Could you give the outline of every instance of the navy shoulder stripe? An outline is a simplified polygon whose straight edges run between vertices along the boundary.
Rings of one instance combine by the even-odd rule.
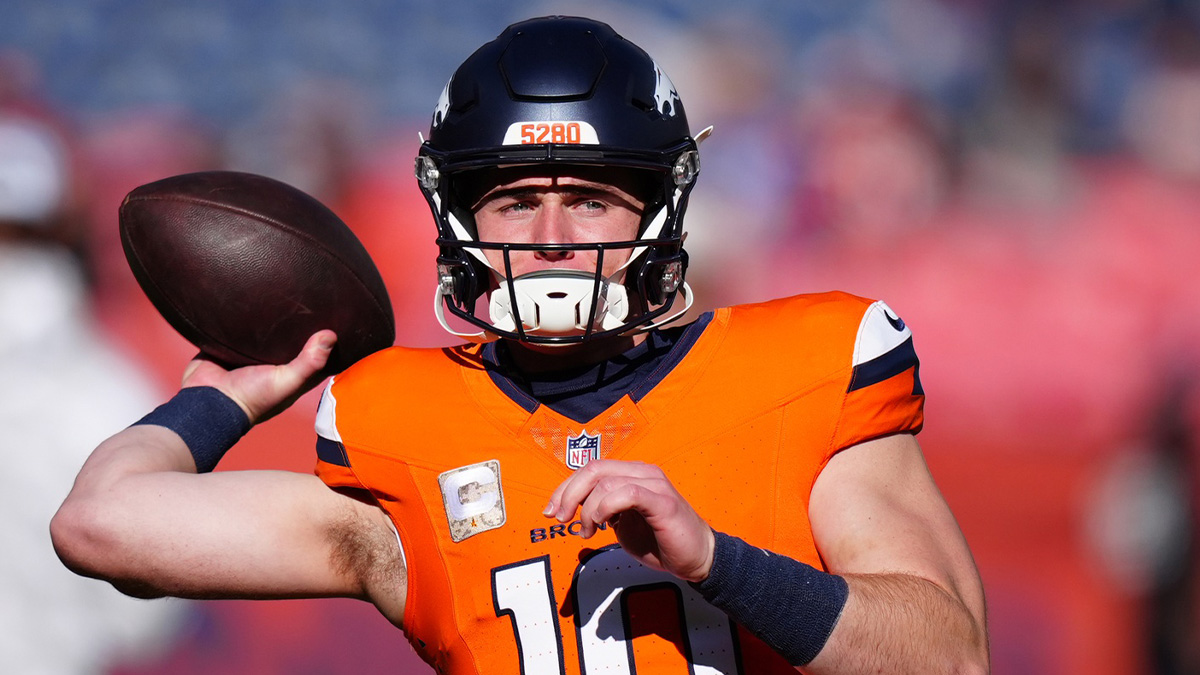
[[[898,346],[879,356],[854,367],[847,392],[852,392],[878,383],[904,372],[910,368],[919,369],[919,360],[916,354],[911,337]],[[920,395],[924,393],[916,370],[915,369],[913,395]]]
[[[322,436],[318,436],[316,446],[317,456],[319,460],[329,464],[346,467],[350,467],[350,462],[343,444],[326,438]]]

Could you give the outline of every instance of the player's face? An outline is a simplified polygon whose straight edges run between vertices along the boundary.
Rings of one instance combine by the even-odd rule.
[[[645,202],[636,195],[642,188],[627,172],[599,167],[576,167],[563,172],[549,173],[525,169],[498,172],[495,184],[475,204],[475,222],[479,239],[485,242],[534,243],[585,243],[631,241],[637,237]],[[579,270],[594,274],[597,258],[596,251],[535,251],[511,251],[511,275],[515,277],[534,271],[557,268]],[[627,260],[630,251],[618,249],[605,254],[602,273],[606,277],[614,275]],[[486,250],[485,254],[493,268],[500,271],[505,269],[502,251]]]

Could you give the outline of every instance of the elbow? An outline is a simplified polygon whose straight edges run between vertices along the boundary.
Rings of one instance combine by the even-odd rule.
[[[990,675],[990,654],[986,643],[979,653],[977,658],[971,663],[967,672],[973,675]]]
[[[937,673],[941,675],[990,675],[990,664],[987,649],[979,650],[972,646],[964,648],[952,654],[945,654],[942,658],[932,659],[927,656],[922,664],[913,663],[911,670],[905,668],[902,672],[912,672]]]
[[[990,656],[986,628],[976,628],[975,634],[961,653],[959,661],[948,672],[954,675],[990,675]]]
[[[990,666],[986,655],[984,658],[965,662],[957,669],[953,671],[955,675],[990,675]]]
[[[985,624],[972,620],[958,623],[940,624],[945,629],[942,635],[943,639],[933,650],[909,652],[910,659],[906,660],[912,669],[904,669],[903,672],[937,673],[941,675],[990,675],[990,652]]]
[[[956,668],[951,671],[954,675],[990,675],[990,666],[986,655],[982,658],[965,660]]]
[[[104,561],[108,556],[105,543],[109,538],[104,534],[103,519],[98,517],[96,508],[69,497],[59,509],[50,522],[50,535],[54,550],[62,563],[69,569],[79,575],[97,578],[104,578]]]
[[[146,584],[138,582],[127,574],[125,562],[131,559],[122,545],[123,540],[119,528],[113,526],[122,520],[100,504],[69,497],[50,521],[50,535],[54,551],[64,566],[76,574],[109,582],[120,592],[138,598],[162,597]]]

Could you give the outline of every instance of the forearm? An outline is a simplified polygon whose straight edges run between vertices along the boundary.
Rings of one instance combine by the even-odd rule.
[[[68,500],[88,494],[89,490],[103,489],[112,481],[131,475],[165,472],[205,473],[211,471],[220,459],[251,427],[251,422],[242,408],[228,396],[211,386],[184,388],[170,400],[158,407],[126,429],[112,436],[95,449],[82,468]]]
[[[824,647],[814,660],[799,670],[810,675],[842,675],[864,673],[976,674],[988,672],[988,644],[982,616],[975,617],[963,602],[929,580],[909,574],[869,574],[865,575],[843,575],[849,585],[850,592],[843,613]]]
[[[973,613],[966,603],[930,580],[909,574],[865,574],[835,575],[790,558],[755,547],[738,538],[715,532],[713,561],[705,580],[693,584],[702,595],[799,669],[812,675],[838,675],[860,673],[982,673],[987,671],[987,651],[982,602]]]
[[[137,425],[123,430],[101,443],[88,458],[77,476],[67,501],[86,496],[97,491],[109,489],[113,483],[127,477],[145,473],[174,472],[196,473],[195,463],[186,445],[178,435],[164,428],[151,425]]]

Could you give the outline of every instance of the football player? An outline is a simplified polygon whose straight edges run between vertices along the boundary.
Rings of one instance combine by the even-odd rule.
[[[676,88],[649,55],[601,22],[549,16],[515,24],[471,55],[449,80],[416,160],[416,174],[439,229],[435,311],[467,344],[447,350],[392,348],[370,356],[328,382],[318,409],[317,476],[264,472],[210,472],[221,456],[250,426],[296,398],[324,362],[336,336],[322,330],[291,364],[226,370],[194,360],[176,397],[96,449],[52,526],[57,550],[71,568],[141,596],[238,597],[350,596],[372,601],[438,672],[459,674],[732,673],[988,672],[982,586],[966,543],[923,461],[915,436],[923,424],[923,395],[910,328],[884,303],[836,292],[714,310],[683,326],[676,321],[691,304],[682,220],[700,169],[698,146]]]

